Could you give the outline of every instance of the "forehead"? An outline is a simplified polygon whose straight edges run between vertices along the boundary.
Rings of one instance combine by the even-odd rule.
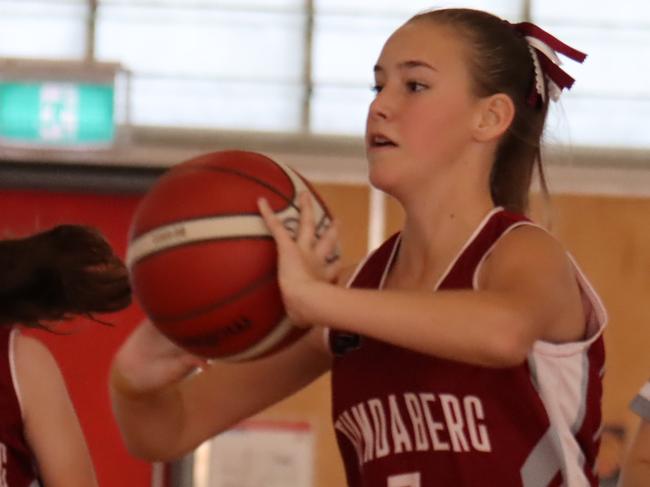
[[[379,65],[388,67],[393,64],[398,64],[406,60],[421,60],[434,65],[440,70],[454,65],[463,64],[465,44],[460,37],[451,27],[426,20],[420,20],[413,22],[408,22],[396,30],[388,39],[384,45],[378,60]]]

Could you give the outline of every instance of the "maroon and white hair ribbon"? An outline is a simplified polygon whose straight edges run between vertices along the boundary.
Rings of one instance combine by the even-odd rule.
[[[528,99],[529,104],[537,106],[539,99],[545,102],[545,78],[548,83],[548,92],[551,99],[557,101],[563,89],[570,89],[575,80],[559,66],[563,64],[556,53],[562,54],[577,62],[581,63],[586,59],[586,54],[564,43],[536,25],[528,21],[515,24],[511,24],[516,31],[523,35],[528,43],[535,68],[535,84]]]

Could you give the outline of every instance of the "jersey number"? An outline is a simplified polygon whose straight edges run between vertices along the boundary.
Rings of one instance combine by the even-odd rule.
[[[389,477],[387,483],[387,487],[421,487],[421,479],[420,472],[414,472],[410,473],[395,475]]]

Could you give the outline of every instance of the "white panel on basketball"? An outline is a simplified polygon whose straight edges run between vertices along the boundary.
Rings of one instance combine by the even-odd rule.
[[[171,223],[156,228],[139,236],[131,241],[127,250],[126,263],[129,268],[140,259],[155,253],[171,248],[195,242],[219,239],[250,238],[271,236],[260,215],[221,215]],[[278,164],[291,180],[297,194],[303,191],[309,191],[308,187],[296,173],[288,167]],[[314,217],[319,233],[329,220],[324,210],[318,202],[314,202]],[[290,205],[276,214],[282,221],[299,219],[299,212],[294,206]]]
[[[130,243],[127,253],[126,261],[129,267],[139,260],[149,255],[171,248],[195,242],[220,239],[263,237],[271,236],[260,215],[221,215],[217,216],[176,222],[156,228],[139,236]],[[299,214],[296,208],[290,206],[276,214],[283,220],[290,218],[299,218]]]
[[[271,350],[283,340],[293,329],[290,321],[286,316],[269,334],[257,343],[244,351],[233,355],[220,357],[220,360],[232,362],[243,361],[252,359],[262,355]]]
[[[323,209],[318,201],[313,201],[314,215],[314,219],[316,226],[317,233],[320,235],[323,228],[329,224],[329,218],[326,213],[324,207]],[[281,164],[277,164],[281,167],[291,180],[297,194],[306,191],[311,192],[300,176],[293,170],[287,166]]]

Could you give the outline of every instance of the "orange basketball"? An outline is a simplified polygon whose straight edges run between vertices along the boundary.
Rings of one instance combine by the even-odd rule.
[[[204,357],[235,361],[251,360],[273,353],[299,338],[305,331],[292,326],[286,318],[277,280],[277,258],[275,244],[258,211],[257,200],[263,196],[288,228],[297,228],[299,217],[297,198],[300,191],[309,190],[313,195],[317,235],[329,225],[331,218],[325,204],[307,181],[295,171],[261,154],[244,151],[222,151],[202,155],[175,166],[164,174],[147,193],[138,206],[131,224],[127,260],[134,293],[146,314],[163,334],[190,352]]]

